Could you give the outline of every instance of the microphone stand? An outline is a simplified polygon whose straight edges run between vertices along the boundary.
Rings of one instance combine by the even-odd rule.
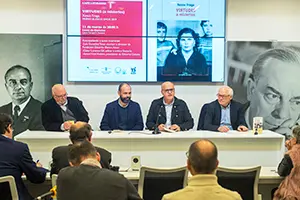
[[[153,130],[152,134],[161,134],[161,132],[158,127],[158,121],[161,115],[161,111],[163,107],[163,105],[161,105],[159,110],[158,113],[157,117],[154,132]]]

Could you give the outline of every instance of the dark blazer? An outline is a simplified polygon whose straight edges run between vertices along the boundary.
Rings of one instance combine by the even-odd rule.
[[[62,118],[61,108],[52,97],[51,99],[47,101],[43,104],[41,108],[42,112],[42,121],[43,125],[47,131],[62,131],[60,127],[63,122],[63,116]],[[88,113],[85,109],[82,103],[78,98],[72,97],[67,97],[68,104],[67,105],[68,109],[70,109],[74,115],[76,121],[80,121],[87,122],[89,121]]]
[[[198,125],[197,130],[204,130],[204,123],[206,114],[207,108],[209,104],[207,103],[208,104],[204,104],[201,109],[198,121]]]
[[[69,166],[68,157],[68,151],[71,144],[67,146],[61,146],[57,147],[52,150],[52,158],[51,171],[51,175],[54,174],[58,174],[58,173],[61,169],[66,167]],[[105,168],[110,169],[111,157],[111,153],[104,149],[97,147],[95,147],[98,153],[100,154],[101,158],[100,163],[103,168]]]
[[[175,97],[173,98],[175,98],[172,110],[171,119],[171,124],[176,124],[180,127],[181,131],[189,130],[189,129],[193,128],[194,124],[194,122],[186,103],[182,100]],[[163,97],[160,98],[152,101],[147,118],[146,125],[148,129],[153,130],[154,130],[157,125],[166,123],[166,112],[165,107],[163,103]],[[158,123],[156,125],[156,123],[158,119]]]
[[[217,100],[215,100],[208,105],[205,117],[204,124],[204,128],[205,130],[216,131],[220,127],[221,117],[221,105],[219,104]],[[234,130],[237,130],[238,126],[243,125],[247,127],[244,116],[244,110],[243,105],[236,101],[232,100],[230,104],[230,115],[231,125]]]
[[[105,110],[102,120],[100,124],[100,129],[103,130],[114,130],[118,129],[119,119],[118,105],[119,107],[118,100],[117,100],[114,101],[107,104]],[[128,119],[127,124],[128,130],[143,130],[144,126],[141,111],[140,106],[137,102],[131,101],[130,102],[127,107],[128,111]]]
[[[278,169],[277,170],[279,175],[283,177],[285,177],[289,175],[291,171],[294,166],[293,167],[293,163],[289,155],[287,154],[285,154],[284,157],[278,166]]]
[[[14,121],[13,126],[14,132],[13,130],[13,135],[15,136],[27,130],[27,129],[32,130],[44,130],[44,128],[42,124],[41,113],[41,107],[42,103],[32,97],[31,98],[28,103],[24,108],[17,120]],[[1,106],[0,109],[0,113],[4,113],[8,114],[12,116],[13,115],[12,110],[12,103],[11,103]]]
[[[15,141],[11,139],[7,138],[0,134],[0,177],[3,176],[11,175],[14,177],[16,184],[19,197],[20,200],[27,200],[32,199],[31,195],[28,192],[23,182],[21,177],[24,172],[29,181],[33,183],[41,183],[45,181],[46,175],[46,169],[36,167],[36,165],[33,161],[27,145],[23,143]],[[4,194],[0,194],[0,199],[5,199],[1,197]]]
[[[116,172],[109,170],[93,166],[83,164],[75,167],[69,167],[62,169],[59,173],[57,181],[57,199],[60,200],[112,200],[141,200],[136,190],[132,184],[122,175]]]

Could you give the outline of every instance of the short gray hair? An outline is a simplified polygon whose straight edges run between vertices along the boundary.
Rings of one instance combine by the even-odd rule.
[[[293,136],[296,138],[296,143],[299,144],[300,144],[300,126],[299,125],[295,127],[294,127],[292,131]]]
[[[293,63],[299,63],[300,65],[300,48],[298,47],[288,46],[286,47],[280,47],[272,49],[270,49],[265,52],[261,54],[255,62],[252,69],[252,73],[250,76],[253,80],[257,81],[259,79],[261,71],[265,66],[271,59],[276,59],[284,62]]]

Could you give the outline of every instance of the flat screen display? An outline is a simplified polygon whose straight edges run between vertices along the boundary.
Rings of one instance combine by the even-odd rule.
[[[224,82],[225,37],[225,15],[226,0],[220,0],[134,0],[67,0],[67,65],[68,81],[101,82],[154,82],[169,81]]]

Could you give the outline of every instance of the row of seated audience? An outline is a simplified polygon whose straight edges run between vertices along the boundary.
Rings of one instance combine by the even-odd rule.
[[[109,169],[111,154],[105,150],[97,147],[95,148],[91,143],[91,126],[84,122],[78,122],[70,127],[70,140],[73,143],[65,147],[58,147],[53,150],[53,159],[52,172],[58,173],[57,186],[57,200],[68,200],[72,199],[81,200],[90,199],[132,200],[141,199],[133,185],[122,175]],[[199,140],[190,145],[187,155],[187,168],[193,176],[188,181],[188,186],[180,190],[164,195],[163,200],[207,199],[237,200],[242,198],[237,192],[233,192],[223,188],[218,184],[215,172],[218,166],[218,154],[217,147],[210,140]],[[22,181],[21,175],[24,173],[31,182],[37,183],[41,183],[45,181],[47,170],[43,168],[41,164],[33,161],[27,145],[12,139],[13,133],[12,125],[13,121],[9,115],[1,113],[0,116],[0,177],[10,175],[12,175],[15,179],[20,200],[33,200]],[[279,174],[287,176],[275,193],[274,199],[298,199],[300,192],[298,185],[300,172],[299,152],[300,144],[300,126],[293,129],[293,137],[285,143],[288,151],[279,165],[278,170]],[[0,200],[10,199],[8,189],[0,185]]]
[[[157,128],[162,132],[165,128],[177,131],[185,131],[190,129],[194,126],[194,122],[187,105],[184,101],[175,97],[175,88],[173,83],[169,82],[164,82],[161,87],[162,98],[157,99],[152,102],[147,116],[146,127],[150,130]],[[206,105],[203,116],[200,117],[198,129],[225,132],[230,130],[247,131],[247,126],[244,118],[243,105],[231,99],[233,96],[233,90],[227,86],[222,86],[219,90],[217,95],[218,99]],[[59,84],[53,86],[52,90],[53,98],[45,102],[42,106],[42,122],[46,130],[51,131],[62,131],[69,130],[72,124],[77,121],[89,122],[88,114],[81,101],[73,97],[67,97],[67,93],[63,85]],[[144,130],[144,125],[140,106],[138,103],[131,100],[131,86],[127,83],[123,83],[119,85],[118,92],[119,98],[116,100],[107,104],[100,125],[100,130]]]
[[[13,127],[15,136],[26,130],[68,131],[73,123],[77,121],[89,122],[88,112],[84,107],[82,101],[75,97],[69,97],[66,90],[63,85],[57,84],[52,87],[52,98],[42,104],[42,103],[30,95],[33,85],[31,73],[28,68],[18,65],[10,68],[5,74],[5,86],[12,100],[12,102],[0,107],[0,113],[6,113],[12,116],[14,121]],[[175,95],[175,87],[173,83],[169,82],[164,82],[161,86],[161,98],[153,100],[150,107],[145,124],[147,129],[153,130],[157,128],[162,131],[166,128],[176,131],[184,131],[193,128],[194,122],[187,105],[184,100],[178,99]],[[199,118],[198,129],[226,132],[231,129],[243,131],[247,130],[247,125],[245,121],[243,106],[239,103],[232,100],[233,90],[227,86],[221,87],[217,95],[217,100],[204,106],[202,114]],[[140,106],[138,103],[131,100],[131,86],[125,82],[119,85],[118,91],[119,99],[107,104],[105,109],[104,114],[99,126],[101,130],[144,130],[144,124]]]

